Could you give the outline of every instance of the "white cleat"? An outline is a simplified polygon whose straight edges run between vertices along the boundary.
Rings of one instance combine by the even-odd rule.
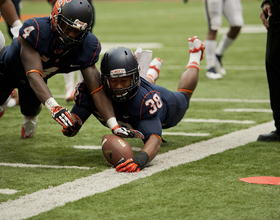
[[[204,59],[203,58],[203,54],[205,49],[205,45],[203,41],[201,41],[197,36],[193,36],[195,37],[188,38],[189,48],[189,53],[195,53],[200,52],[201,56],[200,54],[200,60]]]
[[[158,78],[160,73],[160,70],[162,66],[163,60],[162,60],[159,58],[155,57],[151,62],[149,66],[149,69],[148,69],[146,77],[150,79],[151,79],[151,80],[154,84],[155,82]]]
[[[7,99],[0,107],[0,118],[4,115],[5,111],[10,99],[11,99],[11,94]]]
[[[215,67],[217,71],[218,72],[223,75],[226,75],[226,71],[224,67],[223,66],[221,61],[222,57],[221,55],[217,55],[216,53],[216,58]]]
[[[149,68],[150,63],[152,59],[152,53],[154,53],[150,50],[144,50],[140,47],[137,47],[137,51],[136,49],[135,54],[138,60],[138,62],[140,66],[140,73],[139,73],[142,78],[145,78],[148,70]]]
[[[2,108],[0,105],[0,118],[4,115],[5,111],[6,108]]]
[[[151,62],[149,66],[149,68],[151,68],[155,69],[158,73],[159,75],[159,73],[163,62],[164,61],[159,58],[155,57]]]
[[[209,69],[208,69],[206,73],[206,78],[215,80],[220,79],[224,76],[220,73],[216,72],[214,68],[213,67]]]
[[[38,115],[34,117],[30,117],[24,116],[24,120],[22,126],[21,134],[22,138],[29,138],[33,136],[36,130],[38,118]]]

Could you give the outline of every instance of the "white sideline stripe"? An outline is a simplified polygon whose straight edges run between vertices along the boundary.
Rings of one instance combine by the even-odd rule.
[[[241,108],[239,109],[224,109],[225,112],[261,112],[268,113],[272,113],[272,110],[270,109],[251,109]]]
[[[97,150],[101,150],[101,146],[73,146],[74,148],[79,149],[90,149]],[[141,151],[141,148],[133,147],[132,146],[132,150],[135,151]]]
[[[190,99],[193,101],[204,102],[226,102],[243,103],[270,103],[270,101],[265,99],[234,99],[218,98],[194,98]]]
[[[244,124],[251,124],[255,123],[255,121],[245,120],[242,121],[238,120],[228,120],[212,119],[184,119],[180,121],[185,122],[190,122],[203,123],[207,122],[205,123],[227,123]]]
[[[193,144],[159,155],[152,161],[152,165],[143,170],[138,173],[119,173],[114,170],[116,169],[108,169],[102,172],[70,182],[51,188],[40,190],[31,194],[22,196],[18,199],[1,203],[0,206],[0,219],[13,219],[13,220],[29,218],[57,207],[62,206],[69,202],[73,202],[86,197],[112,189],[140,178],[144,178],[152,175],[158,172],[190,162],[199,160],[208,156],[215,154],[256,141],[258,135],[275,129],[273,120],[272,122],[265,123],[246,129],[238,131],[208,140]]]
[[[29,164],[13,163],[0,163],[0,166],[18,167],[25,168],[25,167],[32,168],[53,168],[58,169],[62,168],[67,169],[87,169],[85,170],[93,169],[93,167],[86,167],[70,166],[59,166],[47,165],[43,165],[37,164],[39,165],[33,164]]]
[[[0,189],[0,194],[14,194],[18,192],[17,190],[7,189]],[[1,216],[0,215],[0,217],[1,217]]]
[[[162,135],[173,135],[188,136],[207,136],[210,134],[208,133],[191,133],[177,132],[162,132]]]

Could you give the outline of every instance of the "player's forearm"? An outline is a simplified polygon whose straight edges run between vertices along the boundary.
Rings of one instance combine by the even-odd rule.
[[[39,73],[35,72],[30,72],[27,76],[29,83],[32,89],[40,101],[44,104],[48,98],[52,97],[52,95],[48,87],[44,81],[42,76]]]
[[[93,94],[92,93],[92,97],[94,101],[96,107],[98,111],[101,115],[104,120],[107,121],[111,118],[114,117],[115,117],[114,110],[112,104],[110,100],[107,96],[103,89],[101,89],[101,90]]]
[[[153,160],[156,156],[158,153],[160,149],[161,143],[161,139],[156,135],[151,135],[146,142],[143,148],[142,147],[142,151],[144,151],[148,154],[149,158],[149,162]]]

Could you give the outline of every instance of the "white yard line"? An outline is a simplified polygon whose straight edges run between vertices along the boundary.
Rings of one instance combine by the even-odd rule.
[[[111,48],[116,47],[123,46],[121,47],[126,47],[132,50],[136,50],[138,46],[139,47],[145,49],[143,50],[149,49],[149,50],[157,48],[161,48],[164,46],[160,43],[140,43],[142,42],[130,43],[121,42],[117,43],[111,42],[110,43],[102,42],[102,47],[101,54],[105,54],[104,53]]]
[[[191,101],[194,102],[192,101],[203,102],[226,102],[243,103],[270,103],[270,101],[265,99],[234,99],[218,98],[192,98]]]
[[[244,25],[241,30],[241,33],[251,34],[258,33],[267,33],[267,31],[265,27],[261,24],[257,25]],[[219,29],[219,34],[223,34],[228,32],[229,30],[229,28],[227,27],[223,27]]]
[[[0,194],[14,194],[18,192],[17,190],[9,189],[0,189]]]
[[[192,133],[178,132],[162,132],[162,135],[172,135],[187,136],[207,136],[210,134],[208,133]]]
[[[259,134],[263,133],[267,133],[274,129],[274,122],[272,121],[267,123],[262,124],[246,129],[238,131],[208,140],[193,144],[159,155],[153,160],[151,165],[138,173],[119,173],[114,170],[116,169],[109,169],[99,173],[86,177],[78,179],[72,182],[68,182],[58,186],[46,189],[43,189],[28,195],[22,196],[18,199],[11,201],[4,202],[0,204],[0,219],[14,220],[19,219],[26,219],[60,206],[64,206],[66,203],[76,201],[82,198],[106,191],[140,178],[144,178],[173,167],[190,162],[199,160],[208,156],[215,154],[256,141]]]
[[[33,164],[29,164],[13,163],[0,163],[0,166],[18,167],[37,168],[48,168],[63,169],[61,168],[66,169],[83,169],[88,170],[93,168],[90,167],[86,167],[70,166],[63,166],[47,165]]]
[[[101,146],[73,146],[74,148],[79,149],[86,149],[97,150],[101,150]],[[132,150],[135,151],[141,151],[141,148],[133,147],[132,146]]]
[[[255,66],[257,65],[251,66],[243,66],[245,65],[235,66],[225,65],[225,68],[228,70],[245,70],[254,71],[254,70],[258,71],[262,70],[260,71],[265,71],[265,67],[264,65],[260,66]],[[163,72],[165,70],[163,69],[176,70],[183,70],[185,67],[185,65],[164,65],[164,67],[162,67]],[[206,70],[207,68],[206,66],[202,65],[201,67],[200,65],[200,70]]]
[[[242,124],[254,124],[255,122],[256,121],[244,120],[243,121],[237,120],[228,120],[212,119],[192,119],[188,118],[190,119],[184,119],[180,121],[184,122],[188,122],[203,123],[225,123]]]
[[[255,112],[268,113],[272,113],[272,110],[270,109],[253,109],[243,108],[240,108],[236,109],[224,109],[225,112]]]
[[[74,148],[79,149],[85,149],[96,150],[100,150],[101,148],[101,146],[89,146],[86,145],[82,146],[73,146]]]

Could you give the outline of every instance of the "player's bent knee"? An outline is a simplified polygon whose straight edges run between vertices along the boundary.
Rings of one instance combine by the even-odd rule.
[[[42,108],[42,105],[39,105],[39,107],[28,107],[24,106],[26,107],[21,107],[21,113],[25,116],[29,116],[29,117],[38,115],[40,112]]]

